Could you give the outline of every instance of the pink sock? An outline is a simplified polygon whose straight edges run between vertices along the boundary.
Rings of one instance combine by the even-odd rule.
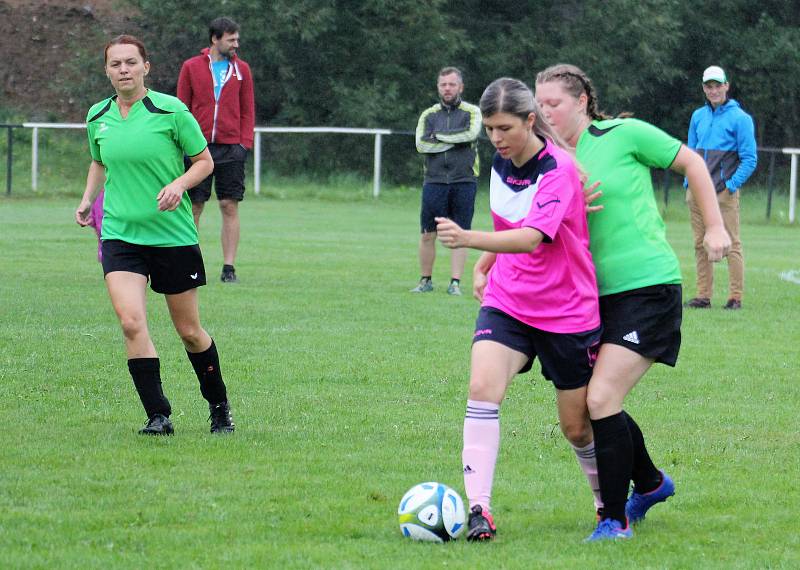
[[[500,439],[499,414],[499,405],[491,402],[468,400],[463,433],[464,444],[462,454],[465,487],[470,509],[477,504],[481,505],[486,511],[490,511],[490,503],[493,478]]]
[[[594,496],[595,509],[603,509],[603,503],[600,492],[597,463],[596,458],[594,440],[585,447],[580,447],[572,446],[574,450],[580,465],[585,474]]]

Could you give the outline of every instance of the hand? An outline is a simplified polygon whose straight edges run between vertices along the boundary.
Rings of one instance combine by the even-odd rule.
[[[75,217],[76,221],[81,227],[85,227],[91,224],[91,203],[85,200],[82,200],[75,212]]]
[[[442,217],[436,217],[437,227],[436,229],[439,240],[444,246],[453,249],[468,246],[467,241],[467,232],[450,219]]]
[[[602,191],[598,191],[596,190],[602,182],[598,181],[587,187],[585,185],[588,180],[587,175],[581,175],[580,178],[583,188],[586,211],[587,214],[605,209],[603,205],[591,206],[592,203],[603,195]]]
[[[186,189],[183,184],[176,181],[174,181],[162,189],[157,196],[158,206],[159,211],[174,211],[178,206]]]
[[[473,273],[473,296],[480,302],[482,302],[485,288],[488,282],[488,274],[476,269],[475,269]]]
[[[707,254],[709,261],[713,262],[717,262],[727,255],[731,246],[731,240],[727,232],[723,226],[715,226],[707,228],[704,236],[703,245]]]

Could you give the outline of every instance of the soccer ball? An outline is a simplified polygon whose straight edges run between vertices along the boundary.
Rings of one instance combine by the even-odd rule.
[[[462,499],[457,492],[446,485],[435,482],[420,483],[412,488],[401,499],[398,510],[400,528],[404,536],[416,540],[438,542],[445,542],[457,538],[464,531],[466,515]]]

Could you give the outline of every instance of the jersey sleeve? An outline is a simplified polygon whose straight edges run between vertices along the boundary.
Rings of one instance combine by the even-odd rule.
[[[98,106],[93,106],[89,111],[86,118],[87,124],[86,123],[88,143],[90,154],[93,160],[102,163],[101,157],[100,148],[95,137],[96,122],[90,122],[90,119],[95,116],[95,108]]]
[[[632,146],[632,152],[640,163],[650,167],[664,169],[669,168],[677,155],[682,143],[678,140],[657,127],[643,121],[632,119],[628,119],[625,129],[628,139]]]
[[[201,153],[207,146],[206,140],[198,123],[188,109],[175,112],[176,140],[186,156],[194,156]]]
[[[575,190],[575,180],[572,178],[578,176],[574,170],[562,165],[544,174],[538,184],[538,189],[533,199],[530,211],[522,223],[522,227],[531,227],[541,232],[544,236],[544,241],[548,243],[553,241],[568,209]]]

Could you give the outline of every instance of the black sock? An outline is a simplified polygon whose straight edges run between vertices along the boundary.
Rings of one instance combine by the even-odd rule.
[[[226,387],[223,381],[219,365],[219,357],[213,338],[210,347],[204,351],[199,353],[191,353],[187,351],[187,355],[195,371],[200,384],[201,395],[212,405],[221,403],[227,401]]]
[[[662,483],[662,474],[653,463],[650,457],[646,447],[643,435],[639,427],[630,415],[623,411],[622,413],[626,419],[631,436],[633,447],[633,460],[632,477],[634,484],[634,488],[637,493],[647,493],[656,489]]]
[[[455,283],[456,284],[460,284],[460,279],[455,278],[451,278],[451,284]]]
[[[420,281],[432,281],[432,276],[430,275],[426,275],[428,276],[422,275]]]
[[[234,272],[235,270],[233,265],[224,264],[222,270],[224,272]]]
[[[597,420],[591,420],[595,443],[595,451],[598,469],[598,476],[603,504],[603,519],[611,518],[617,520],[624,526],[626,525],[625,508],[631,477],[633,461],[633,446],[627,422],[622,412]]]
[[[160,375],[160,362],[158,358],[136,358],[128,360],[128,367],[138,394],[148,417],[152,417],[156,413],[168,416],[172,413],[169,402],[163,393]]]

